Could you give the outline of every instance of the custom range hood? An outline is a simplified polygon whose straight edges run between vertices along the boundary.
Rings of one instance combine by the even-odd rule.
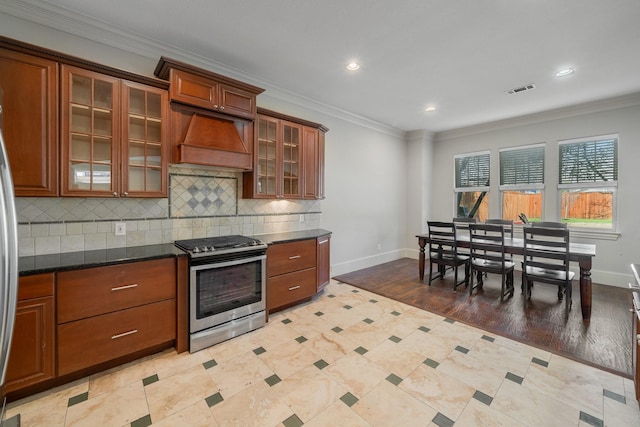
[[[170,81],[169,94],[171,105],[172,143],[172,162],[195,164],[250,171],[253,165],[254,121],[257,113],[256,96],[264,90],[175,60],[162,57],[153,73],[158,77]]]

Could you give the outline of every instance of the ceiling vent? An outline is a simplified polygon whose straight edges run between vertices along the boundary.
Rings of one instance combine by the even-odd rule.
[[[534,89],[535,89],[535,85],[533,84],[529,84],[524,86],[512,89],[506,91],[506,94],[510,95],[519,93]]]

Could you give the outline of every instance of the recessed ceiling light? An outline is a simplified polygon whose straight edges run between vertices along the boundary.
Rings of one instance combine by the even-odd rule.
[[[429,106],[425,108],[425,112],[435,112],[437,109],[437,107],[433,106]]]
[[[360,67],[360,65],[359,64],[355,62],[351,62],[346,66],[347,70],[351,71],[355,71],[359,69]]]
[[[569,75],[574,73],[576,71],[572,68],[569,68],[561,70],[555,73],[556,77],[561,77]]]

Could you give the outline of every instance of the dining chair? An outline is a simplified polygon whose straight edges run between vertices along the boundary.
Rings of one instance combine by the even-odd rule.
[[[569,255],[570,236],[568,228],[556,228],[529,226],[524,226],[523,231],[524,240],[523,255],[523,269],[522,274],[524,286],[525,304],[531,297],[533,282],[541,282],[558,286],[558,300],[562,301],[565,296],[565,318],[567,318],[572,305],[572,283],[575,273],[569,270]]]
[[[456,228],[457,237],[465,236],[468,239],[470,239],[469,225],[477,223],[477,218],[461,217],[454,217],[452,220]],[[465,248],[458,248],[458,255],[470,256],[470,251]]]
[[[486,224],[501,225],[504,229],[505,232],[504,235],[505,238],[513,239],[514,229],[514,224],[513,220],[501,219],[494,218],[492,219],[490,218],[485,221]],[[513,257],[512,254],[507,254],[507,258],[511,261]]]
[[[537,222],[530,222],[527,224],[533,227],[540,228],[540,227],[545,228],[567,229],[569,224],[561,222],[543,221],[539,221]],[[521,289],[524,294],[524,278],[521,285]],[[524,263],[522,263],[522,269],[524,269]]]
[[[469,278],[469,274],[470,256],[459,254],[457,245],[456,228],[453,222],[428,221],[429,241],[429,287],[432,281],[438,278],[443,279],[447,267],[454,269],[454,279],[453,290],[455,291],[457,287],[463,284],[467,287]],[[462,281],[458,282],[458,269],[461,265],[465,265],[465,277]],[[438,274],[433,276],[433,265],[437,265]]]
[[[471,296],[474,289],[483,287],[483,273],[501,274],[501,285],[500,302],[503,302],[505,296],[513,297],[514,291],[514,270],[515,264],[505,250],[505,236],[507,227],[502,224],[493,224],[486,223],[482,224],[470,224],[470,242],[471,254],[469,295]],[[474,287],[474,278],[477,274],[477,285]]]

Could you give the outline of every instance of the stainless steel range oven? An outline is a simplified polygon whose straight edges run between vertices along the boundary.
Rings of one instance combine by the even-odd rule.
[[[189,272],[190,352],[194,352],[263,326],[266,322],[265,304],[266,264],[266,253],[267,245],[259,240],[242,236],[234,235],[208,238],[175,241],[175,245],[189,254]]]

